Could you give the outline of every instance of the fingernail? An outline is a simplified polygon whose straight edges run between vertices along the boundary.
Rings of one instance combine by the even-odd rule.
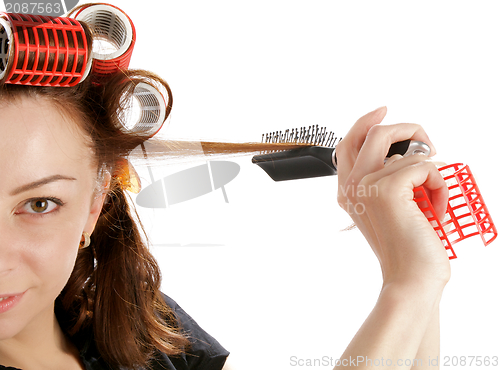
[[[384,109],[388,109],[387,108],[386,106],[382,106],[378,108],[371,112],[374,113],[378,113],[380,111]]]

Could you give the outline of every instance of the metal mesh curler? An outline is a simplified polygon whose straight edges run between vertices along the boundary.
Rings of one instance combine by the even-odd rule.
[[[497,237],[498,233],[474,178],[468,165],[458,163],[438,168],[447,184],[450,194],[446,213],[442,223],[438,218],[434,209],[422,185],[414,189],[414,199],[437,233],[448,253],[449,259],[457,258],[452,245],[472,236],[480,235],[485,246],[489,244]],[[445,173],[451,170],[450,176]]]
[[[136,33],[135,28],[130,18],[120,9],[112,5],[106,4],[90,4],[77,10],[73,18],[85,22],[93,30],[94,34],[92,57],[93,59],[93,74],[99,77],[104,77],[115,73],[120,70],[124,70],[128,68],[135,43],[136,37]]]
[[[161,128],[166,119],[167,109],[165,100],[162,94],[154,86],[141,82],[136,85],[132,94],[132,99],[134,99],[137,104],[128,108],[131,113],[128,117],[123,117],[122,123],[125,130],[144,133],[151,137],[155,135]],[[134,115],[134,111],[139,111]],[[133,122],[135,117],[137,119]]]
[[[0,81],[13,84],[44,86],[74,86],[84,79],[90,65],[87,39],[82,25],[77,21],[71,18],[43,16],[25,14],[5,13],[0,13]]]

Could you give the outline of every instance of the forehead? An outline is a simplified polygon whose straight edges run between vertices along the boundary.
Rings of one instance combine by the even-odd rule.
[[[76,123],[65,115],[61,111],[55,104],[44,98],[20,97],[8,102],[0,101],[0,174],[9,173],[8,177],[21,181],[25,179],[32,180],[34,175],[38,178],[64,171],[81,171],[90,170],[92,161],[91,151],[85,136]]]

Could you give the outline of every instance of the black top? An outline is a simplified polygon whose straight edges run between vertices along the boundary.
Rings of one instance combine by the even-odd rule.
[[[191,343],[191,347],[188,352],[176,357],[170,357],[160,352],[152,364],[151,370],[221,370],[223,367],[229,352],[222,347],[216,340],[202,329],[176,302],[166,295],[162,295],[166,303],[175,313],[183,331],[187,333]],[[90,332],[83,337],[74,339],[74,343],[80,353],[80,357],[84,365],[86,370],[113,370],[110,366],[105,363],[98,352],[93,338],[93,334]],[[13,367],[7,367],[0,365],[0,370],[21,370]],[[60,323],[64,319],[61,314],[56,312],[57,317]]]

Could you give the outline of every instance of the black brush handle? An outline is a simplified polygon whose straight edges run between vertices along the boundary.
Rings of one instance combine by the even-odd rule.
[[[389,150],[386,156],[386,159],[391,157],[396,154],[399,154],[403,156],[408,153],[407,152],[409,147],[412,140],[408,139],[409,140],[406,140],[394,143],[390,146]],[[335,153],[335,158],[334,160],[336,165],[337,161],[336,154]]]
[[[407,156],[416,154],[421,153],[426,155],[430,155],[430,147],[426,143],[414,140],[409,139],[402,141],[391,144],[385,160],[386,160],[396,154],[402,155],[403,156]],[[336,153],[334,156],[334,165],[338,164],[337,163]]]
[[[410,145],[411,140],[409,139],[407,140],[406,140],[394,143],[390,147],[386,157],[388,158],[396,154],[399,154],[403,156],[406,154]]]
[[[307,147],[254,156],[251,162],[258,165],[275,181],[279,181],[337,175],[337,161],[334,148],[321,147],[315,146]],[[393,143],[390,148],[386,157],[388,158],[395,154],[406,156],[418,153],[430,154],[430,149],[427,144],[409,139],[404,141]]]

